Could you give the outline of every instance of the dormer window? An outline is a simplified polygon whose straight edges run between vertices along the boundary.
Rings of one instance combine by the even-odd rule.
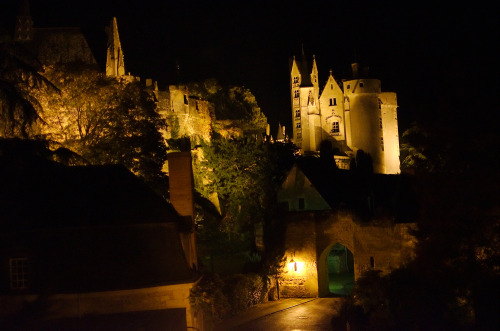
[[[9,259],[10,279],[10,288],[14,290],[27,289],[28,287],[28,258],[24,257],[18,257]]]

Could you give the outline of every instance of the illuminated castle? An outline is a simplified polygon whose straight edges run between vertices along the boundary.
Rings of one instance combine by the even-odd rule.
[[[333,146],[346,156],[334,156],[339,168],[349,169],[349,163],[359,149],[368,154],[372,157],[374,173],[395,174],[400,173],[398,123],[397,118],[397,105],[396,92],[382,92],[380,79],[366,78],[366,73],[361,74],[357,63],[352,64],[353,77],[349,80],[342,80],[342,89],[333,76],[331,70],[324,89],[320,91],[318,80],[318,69],[314,56],[312,66],[308,66],[306,60],[298,61],[294,57],[291,62],[290,71],[291,103],[292,109],[293,141],[300,149],[303,154],[319,152],[321,142],[325,140],[332,142]]]

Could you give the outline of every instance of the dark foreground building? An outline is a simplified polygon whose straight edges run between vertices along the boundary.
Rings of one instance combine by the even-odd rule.
[[[1,152],[0,161],[0,329],[57,329],[184,330],[188,327],[201,327],[189,303],[190,290],[199,278],[192,260],[194,244],[188,217],[179,215],[173,206],[157,195],[129,171],[119,166],[66,166],[30,154]],[[182,167],[190,173],[190,167]]]

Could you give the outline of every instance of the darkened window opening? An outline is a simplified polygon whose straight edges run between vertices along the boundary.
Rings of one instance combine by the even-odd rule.
[[[305,203],[304,198],[299,198],[298,201],[298,208],[302,210],[303,209],[305,208]]]

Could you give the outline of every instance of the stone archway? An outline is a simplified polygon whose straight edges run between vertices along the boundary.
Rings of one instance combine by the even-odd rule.
[[[336,243],[328,246],[322,253],[318,262],[318,293],[320,297],[335,296],[342,296],[349,295],[352,291],[355,279],[354,256],[351,250],[341,243]]]

